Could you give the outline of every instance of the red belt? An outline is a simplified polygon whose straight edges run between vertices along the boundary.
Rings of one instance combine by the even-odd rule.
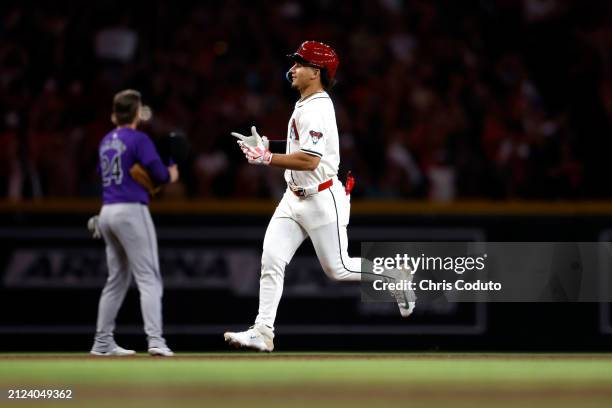
[[[330,179],[320,184],[314,188],[290,187],[291,191],[298,197],[306,197],[317,193],[323,191],[327,189],[333,185],[333,179]]]

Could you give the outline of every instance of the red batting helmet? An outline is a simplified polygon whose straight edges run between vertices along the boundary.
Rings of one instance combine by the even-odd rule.
[[[297,62],[323,69],[327,69],[328,74],[330,79],[334,79],[339,62],[339,59],[335,51],[329,46],[323,43],[315,41],[304,41],[295,53],[287,55],[288,57]]]

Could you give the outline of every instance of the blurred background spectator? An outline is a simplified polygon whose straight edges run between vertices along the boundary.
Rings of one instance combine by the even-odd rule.
[[[612,184],[606,180],[612,143],[612,3],[603,1],[529,0],[432,1],[428,0],[329,1],[193,2],[150,1],[144,4],[108,1],[95,2],[2,2],[0,9],[0,195],[11,199],[97,196],[99,187],[96,173],[97,143],[110,128],[110,103],[113,93],[128,86],[140,90],[156,115],[146,129],[153,137],[177,128],[188,133],[194,151],[182,170],[182,185],[166,194],[181,197],[241,198],[279,196],[284,189],[281,173],[248,166],[228,132],[247,131],[252,124],[271,139],[283,139],[296,96],[283,77],[291,64],[285,56],[309,38],[329,43],[340,53],[339,83],[332,94],[336,107],[343,160],[341,174],[351,169],[358,179],[354,196],[383,199],[410,198],[449,201],[465,198],[509,199],[612,198]]]

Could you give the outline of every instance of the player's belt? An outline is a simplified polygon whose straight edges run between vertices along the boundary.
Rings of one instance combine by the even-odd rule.
[[[320,184],[310,187],[300,187],[289,185],[289,187],[294,194],[298,197],[304,198],[310,196],[327,189],[333,185],[333,179],[330,179]]]

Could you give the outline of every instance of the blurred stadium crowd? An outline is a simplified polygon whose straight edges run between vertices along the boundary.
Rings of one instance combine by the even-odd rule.
[[[272,1],[174,2],[154,0],[142,4],[105,1],[88,2],[1,2],[0,30],[0,196],[15,199],[37,197],[92,197],[98,195],[97,143],[110,128],[111,95],[126,87],[139,89],[154,112],[154,120],[144,128],[154,137],[176,128],[188,133],[193,149],[190,160],[182,166],[182,183],[166,192],[167,197],[265,197],[280,195],[285,187],[280,172],[247,165],[229,132],[247,132],[252,124],[271,139],[283,139],[296,96],[283,77],[291,64],[285,56],[308,38],[330,43],[340,54],[339,83],[333,91],[342,151],[342,174],[350,168],[358,178],[355,196],[373,198],[425,198],[442,202],[464,198],[612,198],[612,186],[607,180],[612,142],[612,3],[603,1],[535,0],[448,0]]]

